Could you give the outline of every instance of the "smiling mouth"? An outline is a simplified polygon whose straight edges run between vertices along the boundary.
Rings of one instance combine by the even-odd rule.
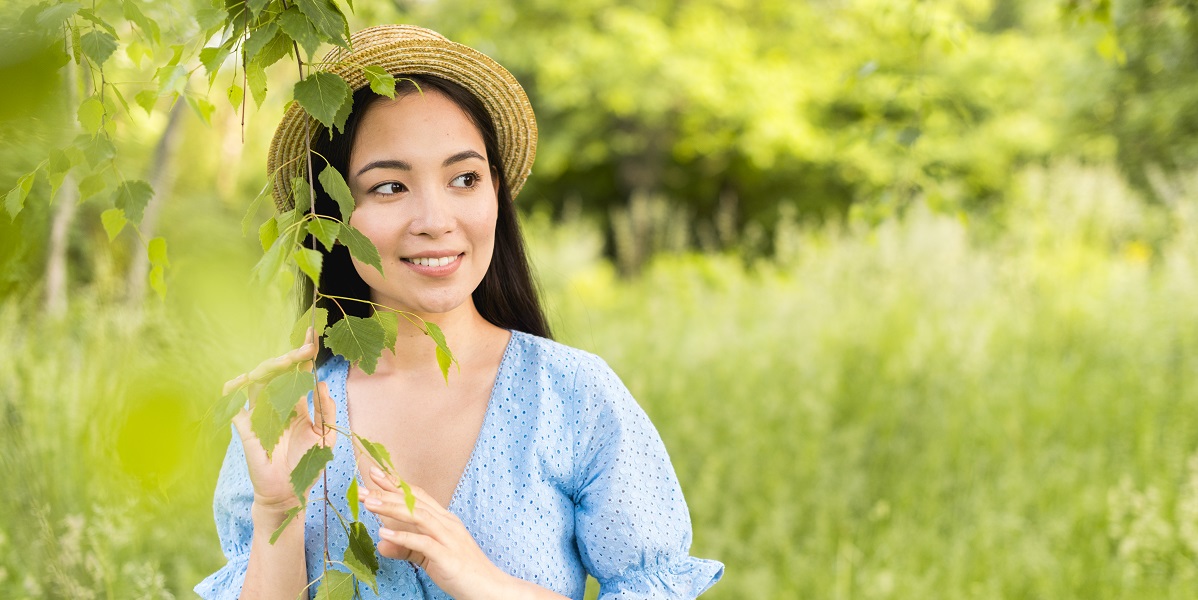
[[[453,256],[420,258],[401,258],[402,261],[411,263],[419,266],[432,267],[446,266],[458,260],[463,254],[451,255]]]

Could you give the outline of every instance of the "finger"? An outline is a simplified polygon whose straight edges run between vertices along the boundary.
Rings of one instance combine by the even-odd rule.
[[[277,357],[265,360],[248,373],[249,380],[258,381],[270,378],[282,371],[299,363],[314,360],[319,350],[314,342],[307,342],[302,346]]]
[[[408,487],[415,498],[418,506],[424,506],[430,509],[430,511],[441,516],[451,513],[429,494],[424,490],[418,486],[409,484]],[[372,479],[381,487],[397,494],[403,495],[402,489],[395,484],[392,478],[378,468],[372,468],[371,473]]]
[[[248,374],[241,374],[225,383],[222,389],[222,395],[227,395],[246,384],[249,381]]]
[[[432,538],[418,533],[403,531],[396,531],[385,528],[380,528],[379,532],[382,539],[378,546],[380,553],[402,560],[409,560],[425,569],[442,554],[445,547]],[[394,549],[388,547],[394,545]]]

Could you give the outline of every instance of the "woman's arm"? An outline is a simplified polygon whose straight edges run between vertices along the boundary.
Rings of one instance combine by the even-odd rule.
[[[304,539],[304,512],[297,513],[291,524],[283,531],[273,546],[269,541],[272,534],[283,523],[285,511],[263,507],[255,504],[251,510],[254,533],[244,585],[240,596],[242,600],[264,600],[268,599],[291,600],[308,596],[304,592],[308,586]]]

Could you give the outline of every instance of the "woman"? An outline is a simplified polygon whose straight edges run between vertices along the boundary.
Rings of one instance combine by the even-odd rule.
[[[382,255],[383,273],[350,257],[341,245],[326,253],[320,287],[324,295],[356,298],[418,315],[441,326],[460,365],[445,382],[436,364],[433,342],[401,318],[395,352],[385,351],[372,375],[317,347],[315,340],[228,383],[231,388],[316,358],[320,405],[300,399],[296,417],[269,460],[253,433],[246,410],[233,419],[236,429],[218,482],[215,503],[217,525],[228,564],[195,587],[206,598],[295,598],[323,571],[325,544],[334,560],[344,552],[348,539],[335,518],[325,514],[324,485],[337,513],[349,515],[344,490],[357,477],[365,510],[362,518],[381,555],[379,598],[582,598],[587,572],[600,581],[602,598],[694,598],[722,576],[720,563],[689,557],[690,521],[678,482],[657,432],[611,369],[593,355],[552,342],[533,287],[512,202],[529,173],[536,142],[535,121],[523,90],[507,71],[482,54],[421,28],[385,25],[354,34],[352,56],[335,52],[326,60],[355,87],[354,109],[339,137],[313,131],[314,160],[326,161],[344,175],[356,203],[348,223],[370,238]],[[311,126],[294,106],[276,133],[271,159],[280,210],[291,208],[289,182],[303,162],[299,143]],[[287,527],[273,545],[269,537],[298,503],[288,477],[299,456],[323,439],[335,447],[325,480],[317,480],[300,515],[305,527]],[[408,512],[402,492],[348,439],[325,431],[320,415],[335,415],[336,425],[384,445],[416,497],[415,512]],[[365,65],[378,65],[397,76],[395,100],[372,94],[360,73]],[[329,304],[331,318],[370,315],[372,303],[341,301]],[[316,211],[337,217],[337,205],[318,187]],[[377,597],[362,585],[363,597]]]

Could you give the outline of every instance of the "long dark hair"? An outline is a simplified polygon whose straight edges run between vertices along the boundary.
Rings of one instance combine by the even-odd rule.
[[[532,274],[511,193],[499,160],[498,137],[491,117],[477,97],[459,84],[436,76],[396,74],[396,96],[434,91],[442,94],[463,110],[481,133],[493,176],[498,178],[498,211],[492,260],[480,284],[472,293],[473,302],[482,317],[496,326],[548,338],[551,334]],[[367,86],[354,93],[352,111],[341,134],[318,133],[312,140],[313,171],[317,173],[324,168],[325,160],[344,176],[348,173],[348,162],[361,118],[369,106],[385,97],[375,93]],[[370,289],[354,268],[347,248],[339,243],[327,251],[319,244],[315,245],[324,256],[319,288],[322,294],[370,300]],[[317,305],[329,311],[329,327],[346,315],[366,318],[374,312],[368,303],[320,298]],[[316,213],[334,218],[340,217],[338,206],[318,182],[313,182]],[[300,309],[305,312],[312,302],[311,282],[300,274]],[[322,363],[331,356],[331,351],[322,347],[318,362]],[[310,235],[305,241],[305,247],[312,247],[313,241]]]

